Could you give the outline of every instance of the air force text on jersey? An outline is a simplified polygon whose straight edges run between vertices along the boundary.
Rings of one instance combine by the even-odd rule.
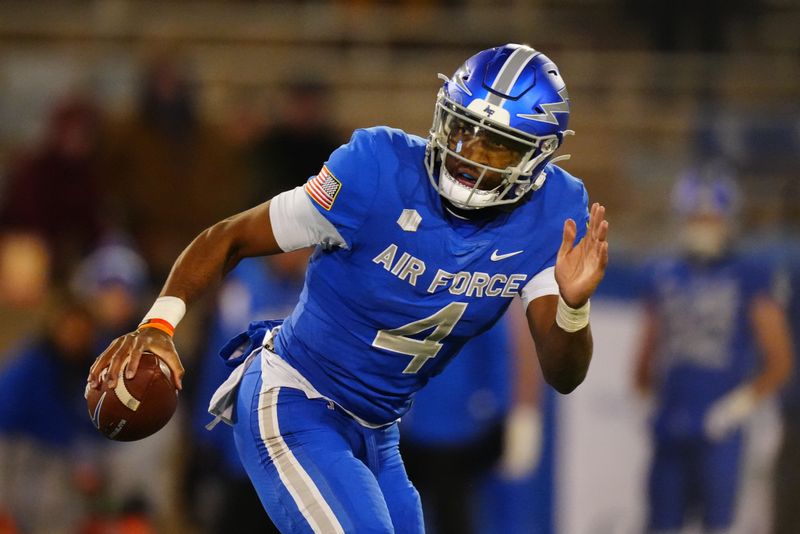
[[[469,297],[514,297],[528,278],[528,274],[518,273],[508,275],[501,273],[492,275],[485,272],[471,272],[463,271],[452,273],[439,268],[427,287],[427,293],[435,293],[438,289],[446,288],[452,295],[465,295]],[[406,252],[399,253],[398,245],[392,243],[372,260],[398,278],[416,287],[418,280],[426,271],[427,267],[424,261]]]

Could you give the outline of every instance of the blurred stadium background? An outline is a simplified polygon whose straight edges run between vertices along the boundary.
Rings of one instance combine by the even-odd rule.
[[[645,256],[674,245],[674,225],[667,196],[680,172],[700,162],[723,158],[735,169],[745,196],[740,226],[747,244],[773,253],[795,248],[800,222],[800,3],[795,0],[550,0],[262,1],[6,0],[0,3],[0,203],[3,207],[0,349],[5,354],[40,329],[53,296],[74,281],[75,272],[92,250],[112,232],[143,255],[151,276],[134,290],[146,307],[163,279],[165,258],[175,258],[190,237],[226,213],[260,202],[271,160],[258,160],[259,143],[284,122],[305,121],[343,143],[353,128],[387,124],[425,137],[431,122],[439,72],[451,73],[474,51],[505,42],[523,42],[545,52],[561,67],[571,95],[573,136],[561,150],[574,156],[564,167],[585,181],[593,200],[605,203],[613,229],[612,267],[592,316],[598,349],[588,382],[573,396],[559,401],[554,462],[555,531],[564,534],[635,533],[643,515],[642,478],[647,452],[643,421],[628,379],[639,320],[629,275]],[[51,135],[59,110],[79,100],[97,114],[95,201],[97,231],[59,257],[48,239],[37,241],[42,215],[16,222],[12,203],[49,204],[47,188],[14,198],[10,192],[19,165]],[[181,184],[148,179],[149,162],[164,163],[156,147],[152,159],[131,165],[148,145],[135,135],[135,117],[141,112],[147,84],[169,69],[185,88],[194,130],[180,170],[158,170],[158,176],[174,176]],[[178,339],[190,365],[203,351],[202,328],[210,305],[197,307]],[[192,531],[176,482],[165,486],[170,504],[163,532]],[[184,465],[182,433],[176,422],[157,447],[171,446],[164,464],[178,472]],[[179,226],[170,239],[155,240],[136,226],[143,216]],[[746,501],[754,519],[741,533],[765,533],[758,518],[768,521],[768,496]],[[774,451],[779,425],[774,411],[759,419],[766,428],[754,448]],[[753,468],[754,487],[769,487],[768,461]],[[293,91],[307,91],[316,102],[293,100]],[[326,120],[305,116],[302,110],[315,109]],[[303,182],[305,176],[275,178]],[[316,168],[323,162],[301,161]]]

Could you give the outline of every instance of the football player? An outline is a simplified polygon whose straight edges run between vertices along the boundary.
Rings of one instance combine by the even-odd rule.
[[[299,303],[286,320],[256,324],[222,351],[239,365],[212,400],[211,411],[233,426],[238,453],[272,520],[285,532],[423,532],[422,512],[418,494],[407,477],[398,450],[398,419],[408,410],[413,394],[444,367],[464,343],[493,325],[515,296],[521,294],[545,379],[561,393],[571,392],[585,378],[592,352],[588,301],[604,274],[608,256],[606,209],[597,203],[588,208],[588,195],[581,181],[551,163],[568,133],[569,99],[559,68],[545,55],[525,45],[512,44],[484,50],[467,60],[443,85],[437,97],[433,125],[427,140],[385,126],[358,130],[306,184],[215,225],[200,234],[178,258],[159,297],[138,330],[116,339],[93,365],[88,379],[97,388],[100,371],[108,366],[111,386],[122,372],[133,376],[142,350],[152,350],[169,364],[179,387],[183,370],[171,336],[186,307],[243,258],[315,246]]]
[[[764,258],[749,258],[735,248],[734,232],[739,194],[734,184],[717,165],[690,173],[675,185],[673,203],[681,221],[683,250],[680,255],[655,262],[646,276],[646,324],[635,375],[636,386],[642,393],[652,393],[656,404],[652,424],[654,450],[650,469],[648,533],[678,533],[687,521],[699,519],[707,533],[727,533],[734,519],[742,452],[742,428],[761,400],[773,394],[787,379],[791,365],[791,348],[786,316],[772,292],[773,273]]]

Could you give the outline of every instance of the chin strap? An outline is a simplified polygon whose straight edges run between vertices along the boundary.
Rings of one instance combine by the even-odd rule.
[[[445,205],[445,210],[453,216],[459,219],[465,220],[469,220],[469,218],[465,216],[458,214],[452,209],[449,206]]]
[[[549,161],[549,163],[554,163],[560,161],[565,161],[571,159],[571,154],[564,154],[566,155],[561,155],[554,158]],[[564,139],[568,136],[574,136],[576,131],[570,130],[565,130],[562,135],[562,145]]]
[[[546,173],[543,169],[542,171],[533,183],[530,189],[531,191],[535,191],[542,187],[546,179]],[[548,164],[553,164],[560,161],[565,161],[571,159],[571,155],[565,154],[566,155],[561,155],[554,158],[549,161]]]
[[[528,189],[528,191],[535,191],[541,188],[545,182],[547,177],[546,173],[543,169],[537,177],[533,182]]]

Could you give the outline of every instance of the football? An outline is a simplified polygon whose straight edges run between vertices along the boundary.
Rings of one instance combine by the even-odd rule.
[[[177,408],[178,392],[171,381],[171,373],[167,365],[152,352],[144,352],[142,356],[135,376],[131,379],[125,379],[124,374],[128,364],[127,359],[121,368],[119,380],[114,388],[108,388],[105,380],[107,369],[103,370],[100,376],[101,383],[100,388],[94,389],[87,386],[85,394],[89,416],[95,427],[107,438],[118,441],[133,441],[142,439],[155,433],[169,421]]]

